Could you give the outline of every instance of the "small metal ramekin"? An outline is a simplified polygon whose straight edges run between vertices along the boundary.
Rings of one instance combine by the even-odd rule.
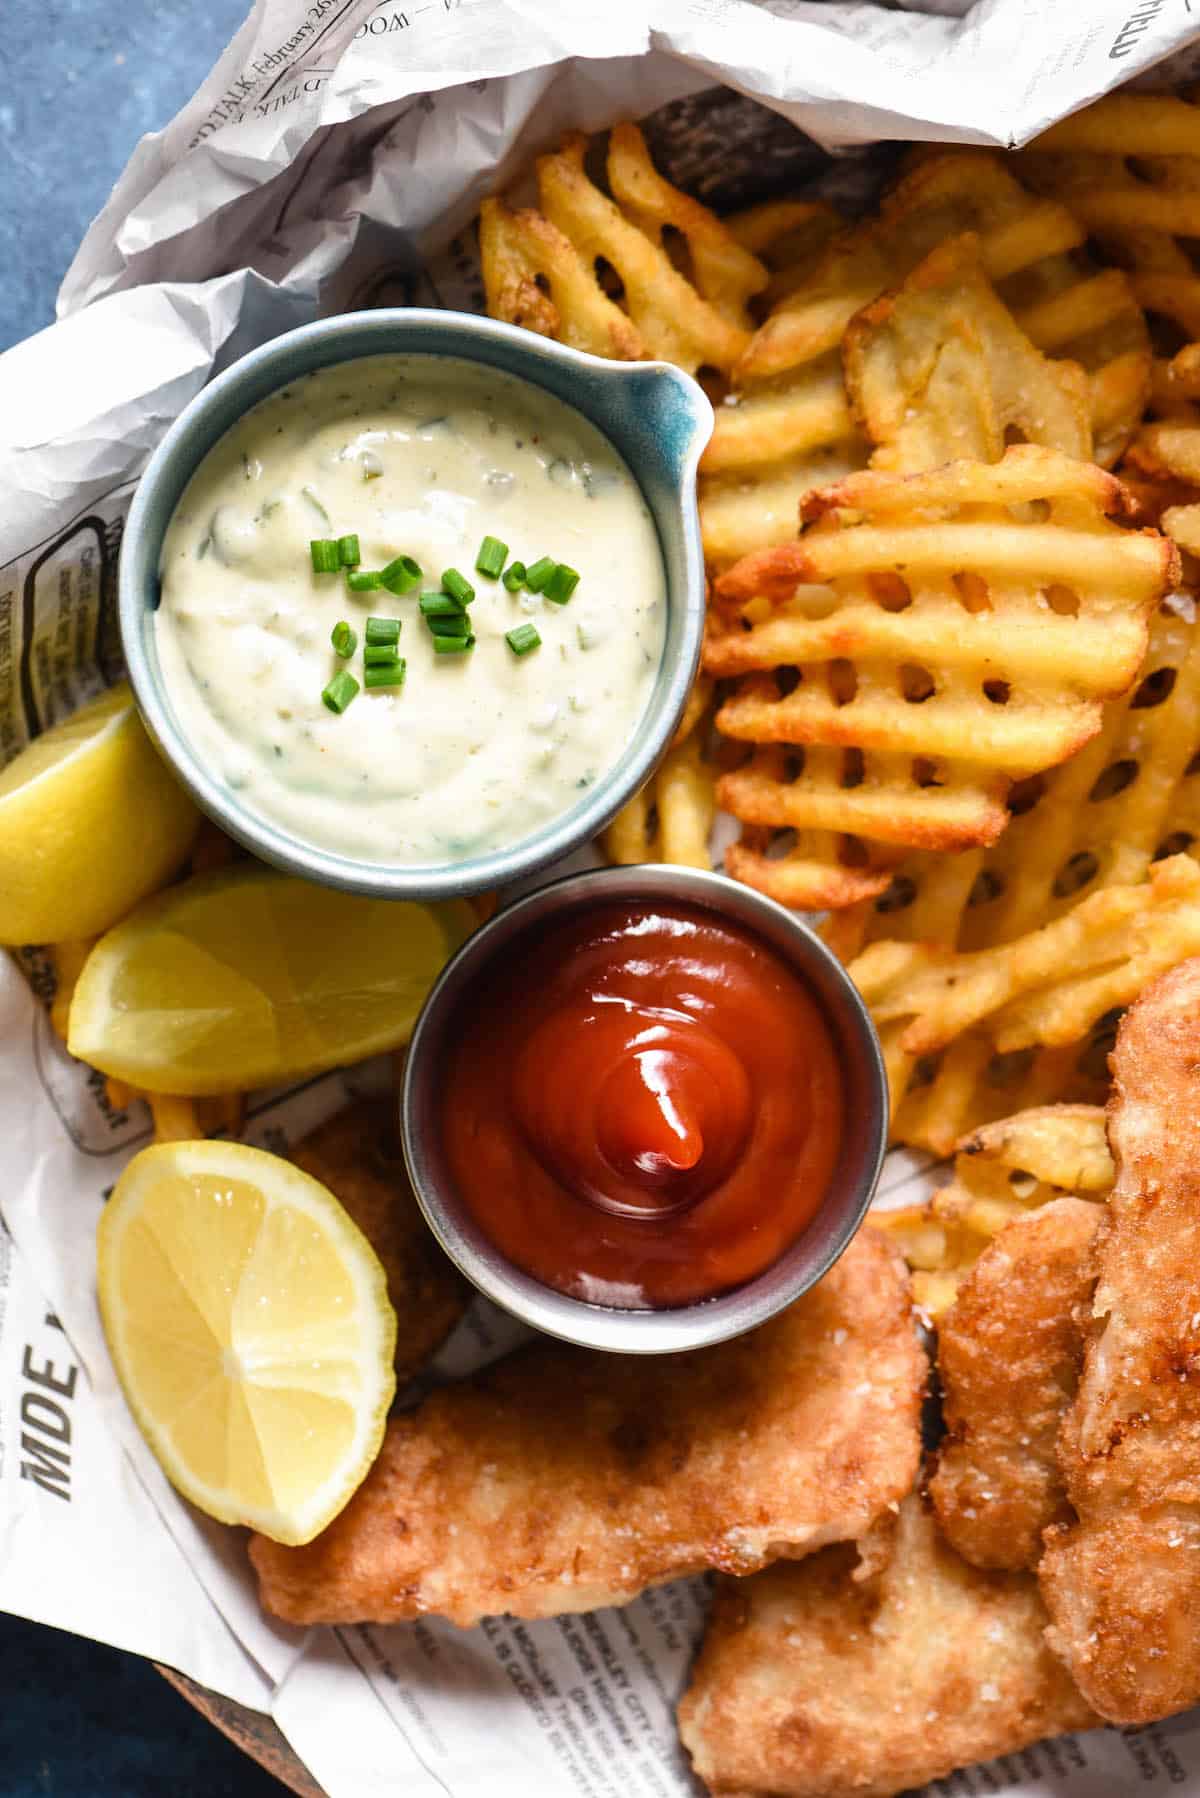
[[[616,363],[570,349],[524,330],[475,315],[414,307],[343,315],[293,330],[242,357],[194,397],[162,439],[142,477],[126,523],[120,559],[119,616],[125,658],[141,716],[160,751],[203,811],[259,857],[302,877],[376,898],[449,898],[507,885],[557,861],[597,834],[645,781],[669,744],[687,699],[699,660],[704,620],[704,576],[696,498],[696,465],[713,428],[712,408],[697,383],[667,363]],[[219,438],[257,403],[305,374],[352,360],[391,352],[464,359],[523,378],[577,409],[607,436],[636,479],[655,522],[664,566],[667,601],[666,637],[659,673],[644,715],[613,767],[564,813],[513,845],[462,861],[406,867],[375,863],[322,849],[247,808],[189,742],[165,691],[154,634],[162,543],[168,525],[190,477]]]
[[[650,1354],[697,1348],[747,1332],[787,1306],[826,1273],[852,1239],[874,1193],[886,1146],[888,1112],[886,1075],[875,1029],[863,1001],[837,959],[796,915],[757,892],[716,873],[656,864],[598,870],[567,877],[516,900],[475,933],[447,965],[426,1000],[410,1044],[401,1098],[401,1138],[412,1184],[429,1225],[452,1261],[486,1296],[533,1327],[566,1341],[603,1350]],[[845,1133],[842,1152],[824,1203],[798,1239],[773,1265],[755,1278],[714,1298],[667,1310],[621,1310],[583,1302],[548,1287],[508,1261],[491,1243],[455,1192],[440,1145],[436,1108],[444,1076],[448,1032],[463,997],[488,965],[520,939],[600,903],[657,901],[699,905],[757,933],[798,972],[819,1002],[833,1034],[845,1076]]]

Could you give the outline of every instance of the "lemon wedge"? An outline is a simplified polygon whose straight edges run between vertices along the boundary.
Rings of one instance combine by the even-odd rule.
[[[431,982],[474,922],[467,905],[376,901],[317,886],[253,865],[195,877],[144,902],[94,946],[83,967],[71,1003],[68,1043],[71,1053],[105,1073],[149,1091],[192,1096],[241,1091],[344,1065],[406,1043]]]
[[[326,1187],[283,1159],[236,1142],[197,1141],[157,1145],[140,1152],[121,1175],[98,1228],[98,1296],[108,1346],[130,1409],[170,1482],[199,1508],[223,1522],[250,1525],[283,1544],[309,1542],[345,1505],[377,1455],[394,1389],[395,1315],[388,1301],[385,1273],[367,1240]]]
[[[46,943],[91,936],[108,929],[145,895],[155,890],[183,861],[199,823],[199,813],[156,752],[138,718],[128,686],[124,682],[35,739],[0,772],[0,944]]]

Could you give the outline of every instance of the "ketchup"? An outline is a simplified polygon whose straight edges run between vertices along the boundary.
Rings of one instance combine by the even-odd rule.
[[[762,1273],[794,1242],[822,1203],[838,1156],[844,1129],[843,1083],[836,1047],[819,1004],[792,967],[756,934],[702,907],[656,901],[601,904],[546,930],[531,931],[466,994],[450,1027],[438,1122],[448,1173],[480,1228],[508,1259],[544,1283],[584,1300],[630,1308],[678,1306],[713,1295]]]

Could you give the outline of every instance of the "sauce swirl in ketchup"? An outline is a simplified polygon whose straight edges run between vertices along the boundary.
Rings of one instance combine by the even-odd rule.
[[[700,906],[659,902],[602,904],[524,939],[466,995],[450,1027],[438,1123],[449,1174],[480,1228],[510,1260],[544,1283],[584,1300],[630,1308],[677,1306],[713,1295],[761,1273],[791,1245],[822,1203],[839,1153],[844,1127],[843,1080],[834,1041],[818,1002],[787,962],[756,934]]]

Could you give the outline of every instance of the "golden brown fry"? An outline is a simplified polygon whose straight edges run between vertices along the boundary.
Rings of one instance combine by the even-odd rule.
[[[1025,440],[1085,461],[1091,458],[1092,440],[1087,379],[1074,363],[1053,361],[1039,351],[997,296],[981,267],[979,236],[965,233],[934,250],[896,293],[887,293],[852,320],[842,343],[846,382],[853,409],[865,435],[877,446],[871,467],[912,474],[958,459],[999,463],[1009,442]]]
[[[1066,1417],[1059,1445],[1060,1466],[1079,1522],[1050,1531],[1039,1577],[1053,1624],[1049,1638],[1093,1706],[1110,1721],[1138,1726],[1193,1704],[1200,1695],[1200,1408],[1196,1375],[1200,1366],[1200,1208],[1197,1204],[1197,1171],[1200,1167],[1200,960],[1173,969],[1146,991],[1121,1024],[1113,1057],[1114,1091],[1108,1125],[1117,1171],[1105,1228],[1097,1242],[1093,1322],[1077,1395]]]
[[[1035,1045],[1058,1047],[1078,1043],[1105,1012],[1129,1004],[1154,975],[1200,951],[1200,866],[1188,856],[1174,856],[1153,865],[1147,882],[1097,890],[1060,919],[1009,943],[982,951],[946,953],[912,947],[909,959],[896,963],[893,952],[902,945],[881,942],[866,949],[849,968],[879,1024],[904,1023],[900,1046],[910,1056],[938,1051],[971,1028],[985,1023],[991,1040],[1002,1053]]]
[[[1090,377],[1090,409],[1098,460],[1113,465],[1141,417],[1151,360],[1145,323],[1126,277],[1114,270],[1096,271],[1080,249],[1084,230],[1057,198],[1030,195],[1003,160],[986,150],[937,150],[920,153],[884,200],[878,220],[834,242],[807,282],[796,287],[760,329],[737,368],[738,382],[775,375],[818,357],[836,345],[853,315],[907,275],[932,249],[964,232],[978,233],[983,269],[1025,334],[1045,353],[1081,364]]]
[[[779,1563],[752,1580],[721,1580],[704,1642],[679,1711],[680,1736],[712,1798],[883,1798],[942,1778],[964,1764],[1020,1750],[1040,1737],[1092,1725],[1096,1719],[1042,1640],[1045,1617],[1032,1576],[980,1572],[961,1559],[941,1539],[917,1496],[902,1505],[890,1553],[879,1571],[860,1563],[849,1546],[830,1548],[797,1564]]]
[[[826,930],[847,962],[874,939],[899,939],[975,949],[1005,943],[1069,912],[1087,892],[1143,878],[1153,858],[1192,850],[1200,837],[1200,644],[1189,601],[1160,610],[1151,622],[1150,642],[1137,683],[1126,698],[1108,708],[1102,732],[1070,761],[1048,775],[1023,784],[1010,795],[1011,821],[992,850],[955,856],[917,855],[902,861],[888,890],[873,905],[861,906]],[[997,1057],[986,1039],[967,1036],[949,1049],[938,1071],[918,1084],[915,1058],[894,1054],[891,1063],[898,1140],[944,1153],[962,1133],[1026,1105],[1062,1099],[1105,1099],[1107,1090],[1103,1045],[1084,1045],[1072,1053],[1042,1050],[1024,1066],[1019,1057]]]
[[[687,220],[680,228],[705,271],[704,280],[721,293],[722,307],[710,302],[672,263],[665,250],[590,180],[583,165],[588,142],[581,134],[569,134],[558,153],[537,160],[539,195],[543,215],[571,242],[586,268],[592,271],[598,259],[613,269],[621,285],[621,302],[649,355],[665,359],[692,373],[703,367],[728,372],[748,341],[749,331],[726,316],[729,298],[752,283],[765,284],[766,273],[713,216],[682,195],[676,195],[678,217]],[[642,143],[637,128],[629,124],[609,145],[609,179],[620,176],[626,194],[637,191],[639,218],[648,218],[648,208],[665,223],[671,222],[662,203],[671,190],[655,175],[647,158],[635,156],[633,145]],[[697,215],[708,221],[701,231]]]
[[[1105,1213],[1101,1205],[1062,1197],[1005,1224],[963,1280],[952,1308],[938,1322],[938,1361],[947,1434],[940,1447],[928,1492],[939,1523],[949,1543],[975,1566],[1006,1569],[1035,1568],[1042,1557],[1042,1530],[1071,1516],[1055,1455],[1059,1426],[1076,1386],[1083,1347],[1080,1327],[1093,1285],[1088,1252]]]
[[[613,200],[627,217],[667,255],[672,244],[680,247],[685,265],[682,270],[699,294],[725,319],[741,331],[752,327],[747,302],[767,285],[767,270],[748,245],[709,209],[670,184],[655,170],[640,129],[628,121],[612,126],[606,169]]]
[[[761,745],[795,745],[785,759],[763,752],[718,783],[718,803],[752,825],[842,832],[871,843],[953,850],[994,840],[1007,821],[1005,797],[1011,775],[1042,771],[1073,753],[1101,728],[1102,701],[1130,684],[1145,649],[1148,616],[1179,570],[1172,545],[1154,533],[1124,531],[1105,519],[1128,505],[1121,486],[1102,471],[1053,452],[1020,445],[993,466],[968,462],[908,479],[881,473],[859,474],[806,501],[806,515],[824,521],[795,544],[745,559],[717,581],[704,665],[716,677],[749,675],[717,713],[724,734]],[[818,879],[804,901],[815,908],[839,901]]]
[[[1098,1105],[1053,1104],[1028,1109],[986,1125],[957,1143],[953,1178],[924,1205],[873,1213],[873,1220],[896,1241],[913,1271],[914,1297],[931,1318],[940,1318],[954,1302],[962,1283],[987,1247],[1010,1222],[1066,1196],[1102,1200],[1112,1185],[1113,1171],[1104,1130],[1104,1113]]]
[[[309,1546],[295,1550],[255,1537],[250,1550],[266,1608],[291,1621],[400,1620],[433,1611],[465,1626],[497,1611],[530,1618],[624,1602],[646,1587],[708,1566],[748,1573],[781,1554],[802,1554],[829,1541],[861,1535],[911,1485],[918,1459],[918,1412],[927,1367],[913,1325],[902,1262],[883,1238],[865,1229],[821,1282],[785,1312],[750,1335],[691,1353],[648,1358],[618,1357],[539,1341],[391,1422],[379,1460],[345,1511]]]
[[[400,1386],[421,1368],[459,1321],[473,1291],[442,1252],[426,1226],[409,1183],[397,1136],[395,1099],[361,1100],[341,1110],[292,1147],[289,1158],[334,1194],[370,1242],[385,1269],[389,1297],[397,1317],[396,1372]]]
[[[602,845],[609,860],[618,865],[654,861],[711,869],[709,838],[715,813],[715,772],[705,755],[705,717],[712,695],[711,683],[702,676],[694,687],[671,746],[659,768],[637,795],[622,809],[602,834]]]
[[[244,1121],[245,1100],[243,1095],[233,1094],[199,1098],[144,1092],[134,1088],[126,1088],[130,1099],[143,1098],[149,1106],[153,1121],[154,1141],[159,1142],[189,1141],[217,1134],[239,1135]]]
[[[585,351],[613,359],[634,360],[648,353],[641,337],[629,318],[603,292],[592,268],[581,260],[570,240],[538,212],[530,209],[514,210],[495,198],[483,201],[480,213],[480,252],[488,314]]]

